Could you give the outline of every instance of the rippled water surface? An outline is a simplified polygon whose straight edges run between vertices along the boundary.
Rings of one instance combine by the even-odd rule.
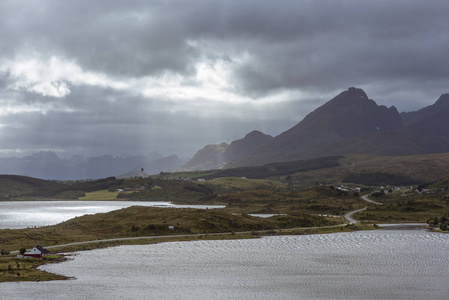
[[[13,201],[11,202],[0,202],[0,229],[15,229],[31,227],[37,227],[57,224],[75,217],[90,214],[103,213],[136,205],[143,206],[177,207],[214,208],[224,206],[179,205],[175,205],[168,202],[124,201]]]
[[[179,242],[137,246],[124,246],[76,253],[74,259],[64,263],[44,266],[45,270],[76,278],[72,280],[34,283],[0,283],[1,299],[449,299],[449,254],[449,235],[433,233],[422,230],[390,230],[320,235],[267,237],[251,240]]]

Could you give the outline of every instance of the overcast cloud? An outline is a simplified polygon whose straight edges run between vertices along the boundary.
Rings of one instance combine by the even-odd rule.
[[[176,1],[125,1],[1,0],[0,7],[0,157],[19,156],[44,150],[56,151],[60,156],[110,154],[124,156],[158,151],[162,154],[192,155],[206,144],[226,142],[241,138],[252,130],[259,130],[274,136],[296,124],[310,112],[350,86],[362,88],[377,104],[394,105],[401,111],[415,110],[434,103],[441,94],[449,92],[449,1],[381,1],[338,0],[320,1],[240,1],[206,1],[202,0]]]

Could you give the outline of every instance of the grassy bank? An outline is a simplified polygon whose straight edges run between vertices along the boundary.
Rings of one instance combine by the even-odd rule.
[[[60,280],[67,279],[63,276],[42,271],[37,269],[40,265],[51,263],[57,263],[65,260],[65,257],[62,255],[52,255],[43,259],[26,259],[9,256],[7,257],[0,257],[0,282],[32,281],[39,281]]]

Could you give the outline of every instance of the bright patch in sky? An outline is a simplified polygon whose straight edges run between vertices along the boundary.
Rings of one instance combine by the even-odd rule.
[[[20,90],[24,90],[44,96],[49,96],[59,98],[65,97],[71,93],[70,84],[77,85],[92,85],[104,87],[110,87],[116,89],[124,89],[128,87],[128,84],[111,78],[104,74],[83,71],[75,62],[66,60],[53,56],[46,60],[34,58],[19,58],[13,61],[9,61],[3,62],[0,71],[9,74],[15,82],[13,89]]]

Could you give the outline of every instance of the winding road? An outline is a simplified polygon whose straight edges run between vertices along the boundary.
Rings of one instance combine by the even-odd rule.
[[[349,224],[354,224],[358,222],[358,221],[352,218],[351,216],[354,214],[367,209],[367,207],[360,209],[350,212],[344,215],[346,216],[344,216],[349,222]]]
[[[363,200],[377,205],[383,205],[383,203],[377,202],[369,199],[368,196],[369,195],[365,195],[361,197]]]
[[[347,213],[344,217],[348,220],[350,224],[354,224],[358,222],[358,221],[352,218],[352,215],[359,212],[367,209],[367,207],[360,209]],[[365,195],[361,197],[363,200],[373,204],[379,205],[383,205],[382,203],[374,201],[370,199],[369,199],[367,195]]]

